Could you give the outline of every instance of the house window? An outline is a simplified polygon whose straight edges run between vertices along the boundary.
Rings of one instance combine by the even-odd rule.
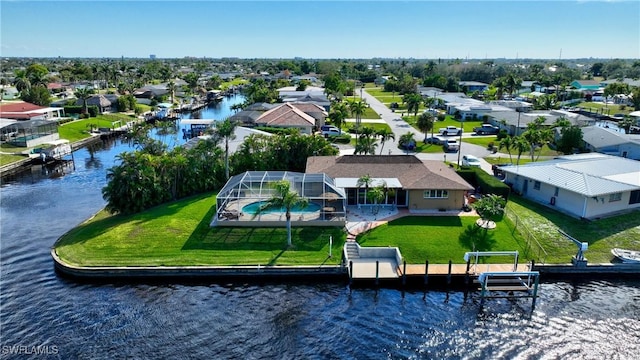
[[[559,193],[559,189],[560,188],[556,187],[555,186],[554,197],[557,197]]]
[[[614,194],[610,194],[609,198],[609,202],[611,202],[620,201],[622,193],[612,193]]]
[[[437,199],[448,198],[448,190],[425,190],[422,196],[426,199]]]
[[[534,190],[540,190],[541,184],[539,181],[534,181]]]
[[[630,206],[632,204],[640,203],[640,190],[635,190],[630,192],[630,197],[629,202]]]

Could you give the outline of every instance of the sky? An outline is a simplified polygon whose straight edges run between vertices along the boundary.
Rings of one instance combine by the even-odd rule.
[[[296,1],[111,1],[36,1],[0,0],[0,57],[128,57],[147,58],[153,53],[159,58],[205,57],[210,58],[232,57],[247,58],[370,58],[465,59],[524,58],[547,59],[602,58],[640,58],[640,0],[524,1],[520,0],[502,1],[334,1],[318,0]]]

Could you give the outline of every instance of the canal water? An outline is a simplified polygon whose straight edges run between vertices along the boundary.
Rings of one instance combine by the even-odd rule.
[[[56,239],[104,207],[100,189],[106,184],[105,175],[118,153],[130,150],[129,145],[116,140],[75,151],[75,165],[44,170],[40,167],[5,180],[0,190],[0,358],[112,359],[117,358],[146,359],[506,359],[638,359],[640,354],[640,281],[562,281],[542,283],[536,307],[532,309],[530,300],[491,300],[481,306],[476,294],[439,290],[402,292],[398,290],[350,289],[346,284],[248,284],[120,283],[94,284],[75,282],[55,275],[49,251]]]

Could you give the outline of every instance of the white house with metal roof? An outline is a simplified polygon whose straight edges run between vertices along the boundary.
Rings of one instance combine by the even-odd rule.
[[[623,157],[636,160],[640,160],[640,135],[636,134],[628,134],[608,128],[596,126],[582,127],[583,139],[586,146],[589,150],[606,154]]]
[[[531,200],[545,204],[567,214],[582,218],[593,219],[635,209],[640,209],[640,162],[620,157],[594,153],[562,156],[553,160],[517,166],[505,166],[500,168],[506,173],[505,183],[511,186],[514,191]]]

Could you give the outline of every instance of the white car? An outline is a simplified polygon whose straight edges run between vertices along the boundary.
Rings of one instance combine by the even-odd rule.
[[[480,160],[476,157],[472,155],[463,155],[462,158],[462,166],[471,167],[480,167],[481,165]]]

